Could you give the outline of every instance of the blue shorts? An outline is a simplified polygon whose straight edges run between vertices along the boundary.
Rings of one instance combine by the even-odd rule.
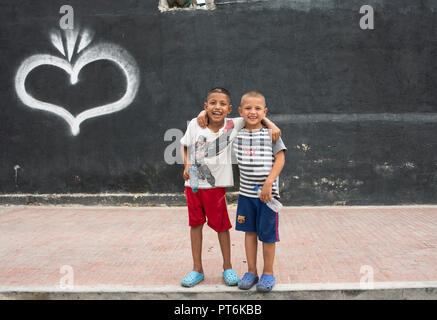
[[[239,194],[236,218],[236,230],[247,232],[256,232],[260,241],[268,243],[279,242],[278,223],[278,212],[275,212],[271,209],[263,202],[258,198],[252,198],[240,195]]]

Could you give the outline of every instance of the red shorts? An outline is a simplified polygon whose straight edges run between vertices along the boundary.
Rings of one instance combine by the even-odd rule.
[[[207,225],[217,232],[220,232],[228,230],[232,227],[228,214],[225,194],[226,190],[225,188],[199,189],[195,194],[190,187],[185,187],[185,193],[187,202],[189,217],[189,226],[193,227],[204,224],[207,220]]]

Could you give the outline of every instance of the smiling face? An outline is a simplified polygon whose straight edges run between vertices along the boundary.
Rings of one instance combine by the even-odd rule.
[[[267,111],[265,100],[262,96],[246,96],[248,97],[243,97],[239,111],[240,114],[243,118],[246,124],[246,129],[260,129],[262,126],[261,122],[265,115],[266,115]]]
[[[207,113],[208,118],[209,122],[209,125],[218,126],[222,126],[227,115],[231,112],[232,108],[229,97],[226,94],[214,92],[209,94],[207,100],[204,104],[204,107]]]

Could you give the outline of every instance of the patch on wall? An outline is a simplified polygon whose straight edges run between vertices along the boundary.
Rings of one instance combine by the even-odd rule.
[[[214,0],[159,0],[158,8],[161,12],[179,10],[196,10],[200,9],[205,10],[211,10],[215,9]]]

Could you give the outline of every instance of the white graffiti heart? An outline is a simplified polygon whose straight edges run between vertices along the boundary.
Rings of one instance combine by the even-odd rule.
[[[18,96],[25,105],[32,108],[47,111],[55,114],[63,118],[70,126],[73,135],[77,135],[80,130],[80,124],[87,119],[113,113],[122,110],[131,104],[135,97],[139,86],[139,70],[135,61],[131,55],[124,49],[117,45],[109,43],[102,43],[88,48],[81,53],[73,65],[65,59],[47,54],[39,54],[31,56],[23,61],[18,70],[15,79],[15,88]],[[52,65],[60,68],[66,71],[70,76],[70,82],[75,85],[78,81],[78,76],[82,68],[88,64],[99,60],[106,60],[113,61],[116,65],[120,67],[124,74],[127,82],[126,90],[123,96],[117,101],[104,105],[91,108],[82,112],[75,117],[63,107],[36,99],[27,93],[25,86],[26,79],[29,73],[34,69],[43,65]]]

